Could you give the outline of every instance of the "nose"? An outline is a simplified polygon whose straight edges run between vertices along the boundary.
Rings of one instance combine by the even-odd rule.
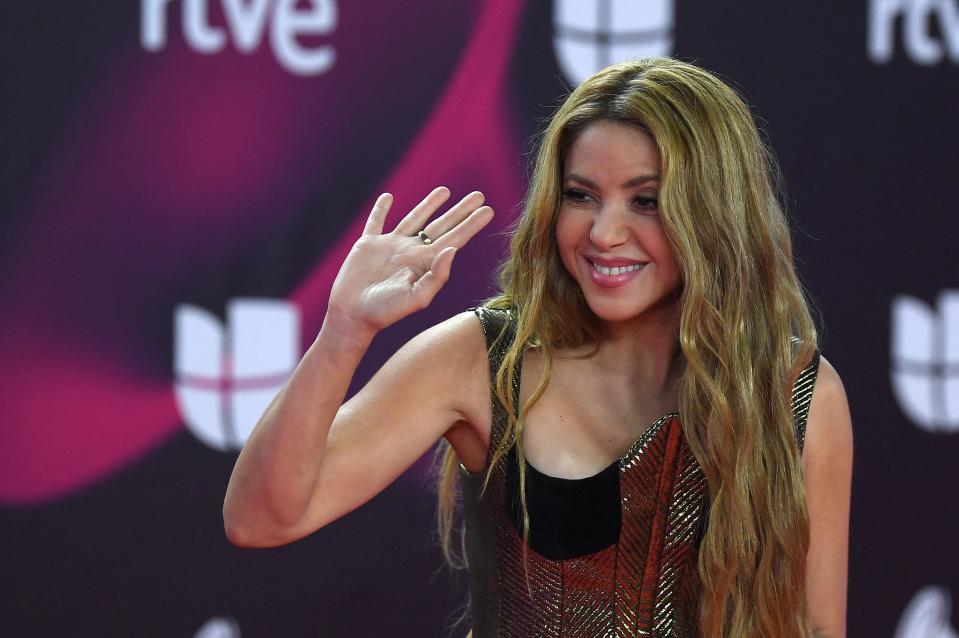
[[[620,206],[603,206],[595,216],[589,234],[591,242],[597,247],[604,250],[616,246],[625,242],[628,234],[624,218],[624,213]]]

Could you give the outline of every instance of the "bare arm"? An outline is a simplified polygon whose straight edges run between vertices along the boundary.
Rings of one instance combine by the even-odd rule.
[[[492,218],[492,210],[482,204],[482,194],[474,193],[426,226],[427,219],[449,196],[447,189],[437,189],[399,223],[393,233],[381,234],[391,197],[379,197],[363,234],[347,258],[333,286],[328,311],[320,332],[285,386],[264,413],[237,460],[224,501],[224,525],[230,541],[243,546],[267,546],[283,544],[302,537],[351,510],[381,491],[462,418],[461,402],[451,383],[465,383],[476,364],[475,347],[483,341],[475,321],[460,315],[418,336],[393,357],[365,388],[346,404],[342,404],[352,376],[377,331],[426,306],[447,280],[455,248],[462,246]],[[414,233],[424,227],[434,244],[426,245]]]
[[[846,617],[848,542],[853,445],[851,419],[844,389],[837,371],[822,357],[808,418],[806,441],[803,455],[807,501],[810,523],[810,543],[807,561],[807,596],[815,638],[844,638],[846,634]]]

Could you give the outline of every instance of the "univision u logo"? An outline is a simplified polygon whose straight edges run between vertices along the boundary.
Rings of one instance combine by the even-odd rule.
[[[554,48],[558,64],[567,80],[576,85],[611,63],[639,58],[666,56],[672,52],[673,0],[554,0]]]
[[[959,432],[959,291],[951,290],[940,293],[937,310],[910,296],[898,296],[892,301],[891,331],[892,383],[895,395],[904,413],[918,426],[928,431]]]
[[[201,627],[193,638],[240,638],[241,634],[239,624],[234,618],[226,617],[217,617],[211,619]]]
[[[959,638],[959,635],[950,624],[951,598],[949,591],[944,588],[933,586],[929,586],[919,591],[912,599],[903,613],[895,633],[895,638]]]
[[[175,391],[178,407],[187,426],[199,440],[213,448],[225,451],[241,448],[261,415],[291,374],[300,356],[300,323],[298,310],[289,302],[266,299],[235,299],[228,304],[226,327],[213,314],[194,305],[180,304],[175,311],[174,349]]]

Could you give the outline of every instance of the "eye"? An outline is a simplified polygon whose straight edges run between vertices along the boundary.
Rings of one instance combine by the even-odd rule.
[[[575,188],[566,189],[563,194],[564,198],[574,203],[584,203],[590,200],[591,196],[585,191]]]
[[[633,201],[635,206],[640,209],[646,211],[656,211],[658,208],[658,200],[655,196],[642,195],[635,197]]]

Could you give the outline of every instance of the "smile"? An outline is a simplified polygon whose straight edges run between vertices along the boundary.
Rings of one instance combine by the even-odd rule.
[[[593,284],[606,289],[618,288],[639,277],[643,268],[650,262],[631,262],[622,258],[619,265],[605,265],[599,264],[588,258],[584,260],[590,265],[588,273]]]
[[[645,263],[638,263],[627,266],[615,267],[609,267],[598,264],[594,262],[590,262],[594,270],[604,275],[617,275],[636,271],[645,266]]]
[[[631,266],[615,266],[610,268],[591,262],[589,263],[593,263],[593,269],[605,275],[622,275],[623,273],[632,272],[641,268],[647,264],[634,264]]]

